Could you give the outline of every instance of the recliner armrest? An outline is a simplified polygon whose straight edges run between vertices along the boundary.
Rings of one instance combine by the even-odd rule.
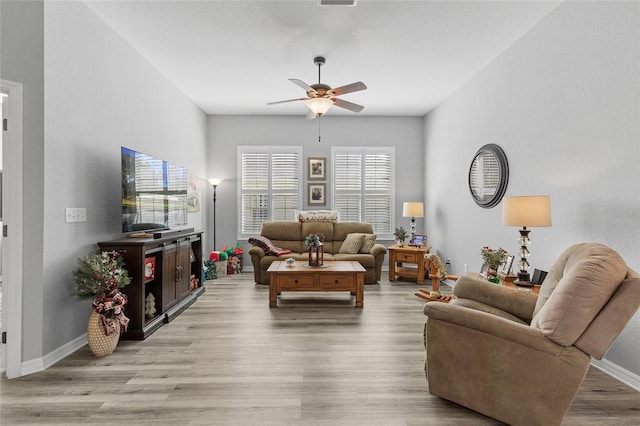
[[[387,252],[387,250],[385,246],[381,244],[374,244],[374,245],[370,251],[370,254],[376,257],[381,254],[386,254]]]
[[[248,252],[249,255],[252,256],[257,256],[261,258],[265,256],[265,252],[264,251],[261,247],[257,246],[251,246]]]
[[[537,295],[530,292],[524,292],[517,289],[494,284],[467,276],[461,276],[454,286],[453,293],[456,297],[466,299],[471,299],[496,308],[518,317],[530,323],[537,300]]]
[[[438,302],[427,302],[423,311],[429,319],[438,320],[446,322],[487,334],[554,355],[561,355],[566,348],[545,337],[540,329],[521,324],[484,312],[455,305]]]

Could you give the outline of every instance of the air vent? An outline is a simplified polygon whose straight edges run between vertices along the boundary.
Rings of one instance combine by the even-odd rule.
[[[324,6],[356,6],[357,0],[319,0],[319,5]]]

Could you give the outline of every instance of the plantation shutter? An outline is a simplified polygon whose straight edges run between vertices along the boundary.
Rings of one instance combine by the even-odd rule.
[[[388,153],[370,153],[365,153],[364,186],[365,197],[364,218],[365,222],[372,224],[373,228],[376,233],[391,233],[391,192],[392,186],[391,182],[392,178],[391,155]]]
[[[295,210],[299,208],[300,201],[299,197],[300,175],[299,155],[290,153],[275,153],[272,155],[271,174],[272,203],[271,212],[271,220],[276,221],[285,221],[294,219]]]
[[[362,196],[361,192],[362,182],[362,156],[358,153],[342,153],[340,154],[335,154],[333,159],[334,169],[334,208],[340,212],[340,221],[361,221],[362,215]]]
[[[394,148],[382,148],[332,147],[334,184],[333,189],[334,208],[340,211],[341,221],[361,221],[370,223],[377,234],[392,234],[391,226],[393,219],[393,174]]]
[[[262,227],[262,223],[266,221],[284,221],[293,220],[295,210],[300,208],[302,180],[301,173],[301,163],[302,151],[300,147],[275,147],[271,148],[257,147],[242,147],[238,147],[239,155],[239,167],[241,171],[240,188],[240,212],[239,237],[244,238],[259,235]]]

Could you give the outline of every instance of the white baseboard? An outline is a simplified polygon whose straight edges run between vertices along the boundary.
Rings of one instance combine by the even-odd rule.
[[[21,375],[27,375],[39,372],[46,369],[73,353],[87,344],[86,333],[40,358],[23,362],[21,368]]]
[[[592,360],[591,365],[607,374],[617,380],[629,386],[635,390],[640,392],[640,376],[637,375],[605,359],[600,360]]]

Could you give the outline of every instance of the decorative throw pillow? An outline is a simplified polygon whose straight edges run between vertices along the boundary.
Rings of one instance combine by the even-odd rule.
[[[280,256],[286,254],[290,254],[292,250],[285,250],[275,246],[268,238],[261,236],[256,238],[249,238],[248,241],[251,244],[260,247],[264,250],[266,255],[276,256]]]
[[[321,210],[301,211],[295,210],[295,220],[301,222],[325,222],[334,223],[339,221],[339,211],[335,210]]]
[[[339,253],[346,254],[357,254],[361,247],[364,241],[364,234],[360,233],[351,233],[346,236],[344,241],[339,250]]]
[[[376,242],[376,234],[361,234],[364,236],[362,245],[360,248],[359,253],[362,253],[369,254]]]

